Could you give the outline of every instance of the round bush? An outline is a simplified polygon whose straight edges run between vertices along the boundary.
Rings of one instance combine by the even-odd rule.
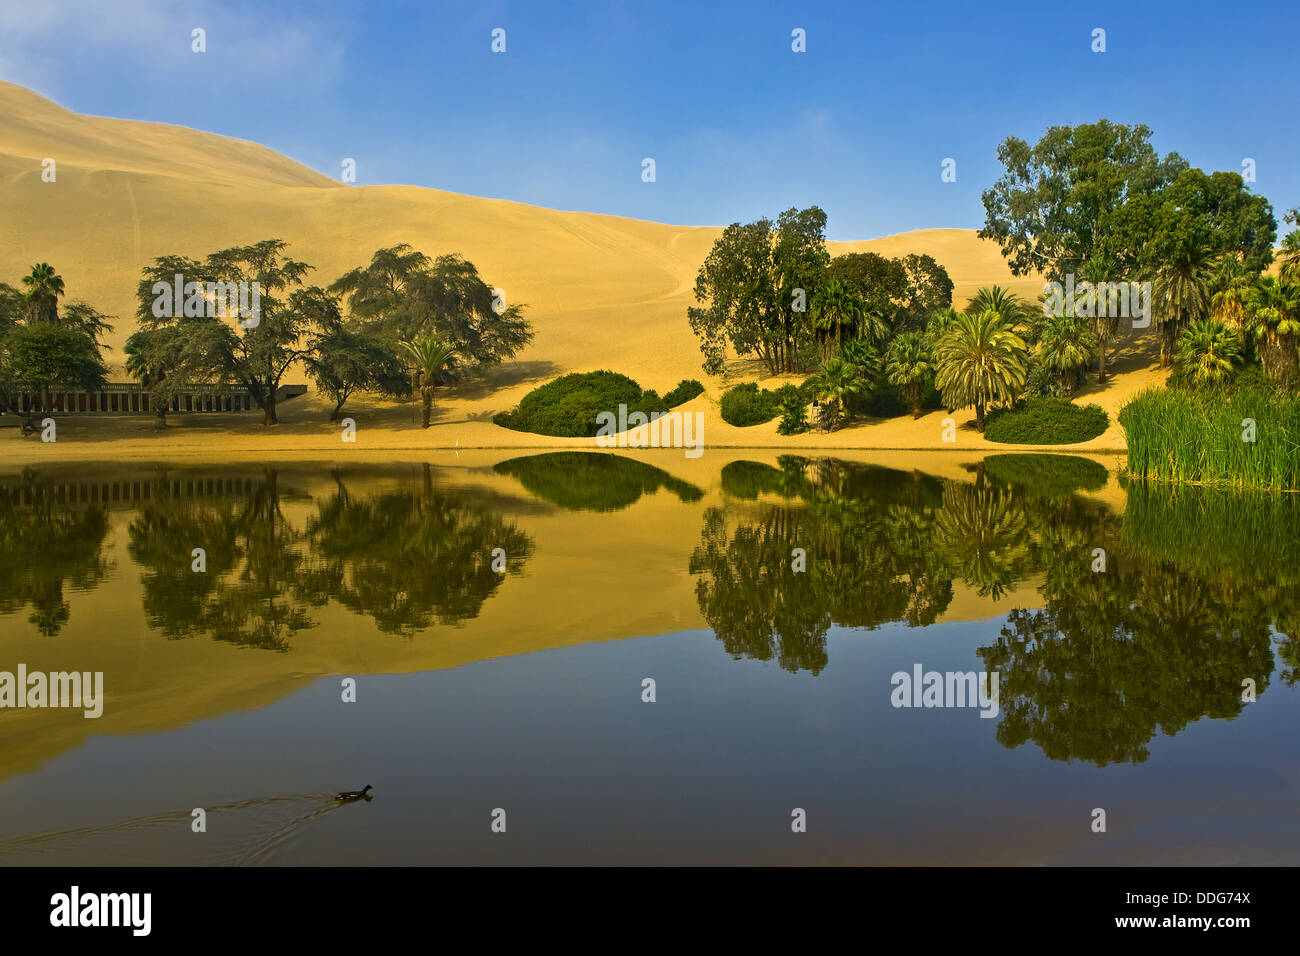
[[[594,437],[599,429],[597,418],[603,411],[618,414],[620,404],[626,404],[629,413],[639,410],[648,416],[653,412],[666,412],[668,408],[655,392],[642,390],[637,382],[622,374],[604,370],[588,373],[571,373],[540,386],[525,395],[516,409],[494,415],[493,422],[506,428],[557,437]]]
[[[1109,417],[1101,407],[1095,404],[1080,406],[1065,398],[1044,397],[1026,399],[1007,409],[994,410],[988,414],[984,436],[987,440],[999,443],[1041,445],[1069,444],[1091,440],[1104,432],[1109,424]]]
[[[756,383],[751,382],[737,385],[723,393],[720,403],[722,419],[735,427],[747,427],[764,423],[776,417],[780,410],[779,405],[780,399],[776,393],[766,390],[760,391]]]

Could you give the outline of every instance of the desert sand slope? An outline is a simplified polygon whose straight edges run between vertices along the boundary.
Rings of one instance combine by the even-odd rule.
[[[424,442],[418,433],[391,441],[395,446],[518,445],[523,437],[490,424],[492,413],[513,406],[530,387],[561,373],[607,367],[623,372],[662,393],[687,376],[704,379],[714,402],[727,381],[702,375],[698,345],[685,320],[696,272],[721,229],[676,226],[604,215],[560,211],[407,186],[344,186],[258,145],[184,128],[77,115],[21,87],[0,82],[0,280],[15,285],[35,261],[50,261],[65,278],[68,299],[82,299],[116,317],[110,362],[120,369],[122,344],[134,328],[134,292],[142,266],[167,253],[200,256],[217,249],[276,236],[289,241],[291,254],[317,267],[310,280],[324,284],[364,262],[379,248],[405,241],[430,255],[458,252],[473,261],[487,280],[505,290],[507,301],[525,303],[537,334],[532,345],[488,382],[439,394],[439,424],[458,426]],[[930,253],[950,271],[958,307],[980,286],[998,282],[1032,298],[1042,287],[1037,279],[1012,277],[996,247],[967,229],[930,229],[869,241],[830,244],[833,255],[870,249],[889,255]],[[836,443],[862,447],[908,447],[913,426],[902,420],[847,429],[834,435]],[[361,402],[375,439],[381,430],[410,429],[409,410]],[[717,418],[712,439],[735,445],[772,443],[775,426],[731,431]],[[729,380],[765,377],[755,363],[736,363]],[[309,397],[292,413],[319,422],[322,404]],[[43,182],[41,160],[56,159],[57,181]],[[925,422],[926,446],[936,426]]]

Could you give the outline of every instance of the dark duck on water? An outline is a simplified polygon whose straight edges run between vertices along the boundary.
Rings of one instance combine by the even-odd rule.
[[[336,800],[348,802],[364,799],[369,800],[368,791],[373,789],[372,785],[366,785],[362,790],[341,792],[336,795]]]

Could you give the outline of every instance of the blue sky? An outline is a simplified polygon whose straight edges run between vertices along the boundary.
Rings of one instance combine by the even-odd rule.
[[[1034,141],[1048,126],[1108,119],[1151,126],[1156,149],[1177,151],[1201,168],[1241,170],[1244,157],[1256,160],[1256,184],[1279,213],[1300,203],[1300,129],[1294,61],[1300,4],[1289,2],[888,3],[646,2],[265,2],[137,0],[0,0],[0,77],[32,88],[79,112],[175,123],[260,142],[334,177],[344,157],[356,158],[358,184],[405,183],[536,204],[693,225],[719,225],[815,203],[827,210],[831,239],[871,238],[910,229],[983,224],[980,192],[1000,175],[994,149],[1009,133]],[[190,52],[190,30],[207,30],[207,53]],[[491,53],[491,30],[506,29],[506,53]],[[806,30],[807,53],[791,52],[791,30]],[[941,162],[956,159],[957,182],[941,182]],[[1106,53],[1090,51],[1095,27],[1106,29]],[[656,183],[640,179],[644,157],[656,159]]]

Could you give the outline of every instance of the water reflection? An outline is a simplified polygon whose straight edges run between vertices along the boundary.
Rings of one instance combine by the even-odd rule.
[[[91,590],[104,581],[112,566],[101,554],[109,523],[100,503],[66,495],[60,487],[28,472],[0,488],[0,616],[30,607],[29,621],[43,636],[56,636],[69,619],[70,611],[64,589]]]
[[[704,497],[701,489],[651,465],[611,453],[556,452],[511,459],[495,465],[496,473],[515,477],[532,495],[570,510],[605,512],[625,509],[646,495],[664,488],[683,502],[694,502]]]
[[[1296,680],[1297,580],[1300,576],[1300,509],[1293,497],[1250,497],[1132,487],[1123,516],[1076,492],[1100,487],[1095,462],[1050,456],[997,456],[973,467],[971,482],[946,481],[845,462],[786,457],[776,467],[736,461],[723,470],[722,487],[731,500],[708,510],[691,565],[700,610],[728,652],[818,674],[827,666],[826,637],[830,625],[873,628],[891,621],[915,627],[931,624],[950,605],[955,581],[995,600],[1034,582],[1039,598],[1032,608],[1011,607],[998,640],[977,650],[986,669],[1001,672],[1003,713],[997,739],[1010,748],[1033,740],[1049,758],[1097,763],[1141,762],[1155,733],[1174,734],[1202,717],[1231,719],[1242,712],[1245,681],[1262,694],[1275,667],[1270,641],[1276,625],[1285,684]],[[807,554],[806,572],[792,570],[799,548]]]

